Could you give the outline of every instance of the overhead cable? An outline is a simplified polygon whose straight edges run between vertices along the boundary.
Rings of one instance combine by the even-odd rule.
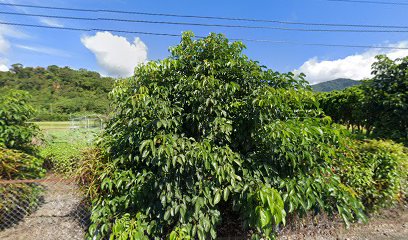
[[[181,34],[177,34],[156,32],[134,31],[115,29],[93,28],[81,28],[67,27],[47,26],[34,24],[30,24],[0,21],[0,24],[6,25],[27,27],[40,28],[62,30],[83,31],[87,32],[96,31],[104,31],[122,33],[158,36],[175,37],[181,37]],[[289,41],[278,41],[266,39],[258,39],[236,38],[228,38],[233,41],[254,42],[260,43],[279,44],[301,45],[310,46],[335,47],[356,48],[382,49],[397,50],[408,50],[408,47],[379,46],[363,45],[338,44],[314,43],[297,42]],[[205,38],[205,36],[194,36],[197,38]]]
[[[39,5],[20,4],[8,3],[0,3],[0,5],[9,6],[30,8],[39,9],[57,10],[72,11],[80,12],[103,13],[108,13],[127,14],[147,16],[177,17],[179,18],[202,19],[218,20],[235,21],[257,22],[266,23],[270,23],[292,25],[315,26],[345,27],[366,28],[389,28],[404,29],[408,29],[408,26],[386,25],[357,24],[333,23],[304,22],[296,21],[288,21],[278,20],[262,19],[248,18],[228,17],[208,16],[198,15],[190,15],[176,14],[151,12],[129,11],[120,10],[102,9],[93,9],[75,8],[59,7]]]

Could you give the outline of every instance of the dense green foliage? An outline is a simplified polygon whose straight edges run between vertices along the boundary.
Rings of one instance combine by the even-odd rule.
[[[42,160],[30,155],[17,150],[13,150],[4,148],[0,148],[0,160],[1,158],[0,167],[0,175],[1,179],[35,179],[43,175],[44,171],[42,167]]]
[[[29,92],[32,96],[31,102],[38,110],[35,116],[35,120],[65,120],[69,119],[70,115],[80,114],[86,112],[106,114],[109,104],[107,97],[108,92],[112,90],[114,79],[106,77],[101,77],[99,73],[88,71],[83,69],[75,70],[65,67],[50,66],[46,68],[38,67],[34,68],[30,67],[24,67],[20,64],[14,64],[9,72],[0,72],[0,87],[2,90],[6,89],[23,90]]]
[[[193,40],[192,34],[185,33],[179,46],[171,48],[171,56],[161,61],[153,61],[136,68],[134,77],[118,82],[111,94],[114,113],[98,145],[101,149],[97,162],[86,165],[86,171],[92,180],[91,187],[95,196],[91,220],[90,237],[118,239],[144,238],[197,239],[217,238],[217,225],[222,224],[222,212],[231,209],[239,214],[244,226],[253,230],[253,239],[273,237],[274,226],[284,223],[286,214],[301,214],[311,210],[340,214],[347,223],[356,219],[364,219],[364,207],[350,184],[342,181],[337,169],[339,162],[352,155],[352,151],[348,146],[347,132],[332,124],[330,118],[323,118],[316,99],[301,75],[298,79],[291,73],[283,74],[266,69],[242,54],[244,47],[239,41],[231,43],[221,35],[212,34],[205,39]],[[95,175],[89,174],[91,168],[96,168]]]
[[[407,183],[408,177],[408,149],[401,145],[393,143],[392,141],[366,140],[364,141],[354,141],[352,155],[338,163],[337,169],[343,181],[354,190],[359,198],[366,207],[367,210],[375,210],[381,207],[387,207],[394,203],[403,201],[407,196],[408,187]]]
[[[313,85],[311,85],[311,86],[314,91],[321,92],[330,92],[336,90],[341,90],[357,85],[359,85],[363,82],[350,79],[342,78],[338,78],[340,79],[337,79],[320,83]]]
[[[38,130],[35,125],[27,122],[28,119],[30,119],[34,112],[33,107],[28,104],[29,100],[29,96],[26,92],[18,91],[10,91],[8,92],[3,92],[0,96],[0,147],[4,147],[26,151],[31,151],[32,147],[31,143],[33,138],[38,134]]]
[[[324,112],[330,116],[337,122],[355,127],[361,131],[365,130],[367,135],[379,138],[387,138],[402,142],[408,143],[408,57],[395,60],[391,60],[385,56],[378,56],[377,61],[372,67],[374,76],[372,79],[364,81],[362,85],[346,89],[342,91],[320,94],[320,102]]]

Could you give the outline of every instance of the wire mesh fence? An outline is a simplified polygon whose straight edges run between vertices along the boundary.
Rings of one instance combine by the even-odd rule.
[[[84,239],[85,232],[89,224],[90,205],[88,201],[84,199],[83,195],[73,179],[65,179],[52,174],[43,179],[27,180],[0,180],[0,239],[10,240],[13,239],[28,239],[32,240],[43,239]]]

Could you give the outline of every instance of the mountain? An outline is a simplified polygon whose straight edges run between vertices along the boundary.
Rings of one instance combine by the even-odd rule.
[[[0,95],[4,91],[23,90],[29,92],[31,96],[31,104],[36,108],[37,112],[34,120],[67,120],[73,115],[79,115],[89,113],[106,114],[109,107],[108,93],[112,90],[114,82],[114,78],[102,77],[99,73],[83,69],[75,70],[68,67],[60,67],[53,65],[46,68],[40,67],[25,67],[20,64],[13,64],[9,72],[0,72]]]
[[[338,78],[340,79],[337,79],[320,83],[313,85],[311,85],[314,91],[321,92],[328,92],[336,90],[342,90],[344,89],[352,86],[361,84],[363,82],[359,81],[350,79],[342,78]]]

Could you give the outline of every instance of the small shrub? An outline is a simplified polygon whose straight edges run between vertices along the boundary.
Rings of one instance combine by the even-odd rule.
[[[81,155],[78,168],[75,175],[76,175],[79,184],[85,191],[86,197],[90,199],[96,198],[101,187],[100,176],[109,166],[103,159],[100,149],[93,147],[83,150]]]
[[[38,184],[32,183],[12,183],[8,184],[2,184],[0,188],[0,228],[7,226],[7,220],[9,220],[10,214],[14,214],[14,218],[18,215],[14,211],[18,208],[23,208],[29,211],[37,204],[41,192],[41,188]],[[46,171],[42,167],[42,160],[16,150],[12,150],[3,148],[0,148],[0,180],[29,179],[35,179],[43,177]]]

